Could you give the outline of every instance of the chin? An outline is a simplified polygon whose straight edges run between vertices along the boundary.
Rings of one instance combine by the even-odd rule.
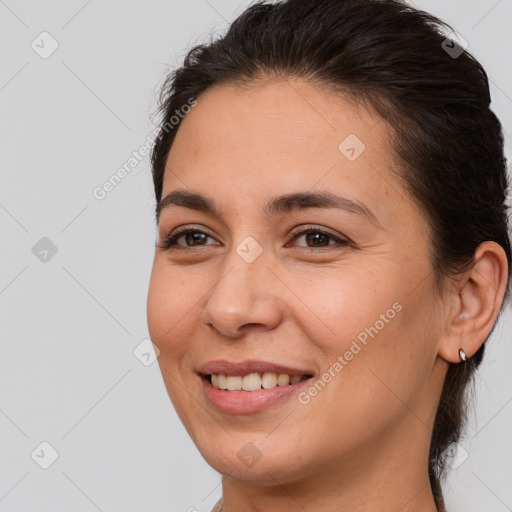
[[[312,466],[305,457],[305,453],[297,448],[297,444],[287,435],[268,437],[268,433],[262,432],[258,434],[245,432],[231,433],[223,431],[215,433],[220,437],[205,432],[194,440],[198,449],[205,460],[211,467],[219,473],[235,480],[248,481],[264,485],[275,485],[277,480],[280,484],[298,480],[311,472]]]

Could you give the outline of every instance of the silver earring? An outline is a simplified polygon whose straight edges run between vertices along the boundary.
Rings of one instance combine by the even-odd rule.
[[[460,350],[459,348],[459,356],[462,362],[464,362],[468,359],[467,358],[465,351],[461,348]]]

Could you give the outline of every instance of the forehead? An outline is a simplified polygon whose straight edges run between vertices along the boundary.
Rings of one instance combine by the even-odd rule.
[[[307,81],[306,80],[262,80],[243,85],[227,84],[214,86],[199,96],[197,105],[186,116],[180,126],[169,155],[165,174],[163,195],[176,188],[208,189],[217,195],[221,204],[224,200],[233,203],[233,197],[268,197],[282,193],[319,188],[363,199],[374,205],[373,210],[389,217],[401,217],[400,201],[410,202],[396,176],[397,168],[391,148],[391,128],[375,112],[344,96]],[[394,207],[385,211],[385,205]]]
[[[230,150],[226,157],[239,153],[250,156],[255,153],[262,156],[272,149],[274,157],[284,156],[287,150],[293,150],[297,157],[317,156],[318,151],[328,151],[339,157],[339,144],[350,134],[356,135],[366,146],[385,145],[390,139],[391,129],[377,114],[354,99],[305,80],[260,80],[241,85],[233,84],[217,85],[208,89],[198,97],[198,104],[183,120],[175,140],[195,138],[194,145],[195,153],[202,150],[219,152],[220,148]]]

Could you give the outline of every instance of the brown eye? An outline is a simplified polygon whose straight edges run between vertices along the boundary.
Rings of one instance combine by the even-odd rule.
[[[192,248],[198,246],[213,245],[206,243],[209,237],[213,240],[210,234],[194,229],[187,229],[179,232],[168,235],[167,237],[158,243],[158,246],[164,249],[179,248]],[[180,243],[181,239],[184,243]]]
[[[206,234],[197,232],[187,232],[189,233],[182,234],[178,239],[184,237],[185,243],[185,245],[205,245],[205,243],[208,237]]]
[[[350,245],[350,242],[322,229],[316,228],[310,228],[299,232],[294,235],[293,240],[304,238],[306,244],[297,244],[298,247],[302,247],[306,249],[320,249],[324,247],[339,245],[340,246],[345,246]]]
[[[305,239],[308,244],[313,244],[313,246],[317,247],[321,247],[328,246],[330,241],[330,237],[327,235],[323,233],[314,233],[310,232],[305,235]]]

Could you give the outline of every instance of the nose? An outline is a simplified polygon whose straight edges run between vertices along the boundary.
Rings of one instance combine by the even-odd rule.
[[[223,274],[219,277],[210,292],[201,316],[202,322],[210,329],[225,337],[236,339],[243,337],[248,330],[256,329],[263,331],[274,329],[281,322],[282,316],[282,303],[279,297],[280,283],[268,266],[263,254],[253,262],[247,263],[233,250],[233,255],[226,263]]]

